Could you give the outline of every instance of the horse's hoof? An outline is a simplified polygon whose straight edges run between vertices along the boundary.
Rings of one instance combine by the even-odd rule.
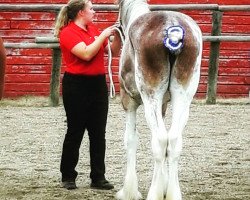
[[[136,194],[130,194],[132,193],[128,194],[125,194],[124,190],[122,189],[116,193],[116,199],[119,200],[138,200],[142,199],[142,196],[140,192],[138,191],[137,190]]]
[[[123,200],[124,198],[123,190],[121,190],[117,192],[115,198],[118,200]]]

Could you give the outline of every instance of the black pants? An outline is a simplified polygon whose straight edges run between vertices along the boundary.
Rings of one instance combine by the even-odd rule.
[[[62,174],[62,181],[72,181],[76,179],[78,173],[75,169],[79,158],[79,150],[85,129],[87,129],[90,142],[89,152],[90,151],[90,162],[91,169],[90,178],[94,181],[104,179],[105,169],[105,153],[106,145],[105,134],[108,109],[108,93],[105,76],[106,75],[90,76],[73,75],[65,72],[62,83],[63,89],[62,91],[63,95],[63,102],[67,119],[67,132],[64,140],[61,161],[60,170]]]

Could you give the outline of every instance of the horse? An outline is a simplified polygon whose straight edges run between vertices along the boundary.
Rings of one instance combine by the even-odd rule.
[[[178,176],[178,162],[182,149],[182,133],[189,117],[190,106],[198,87],[200,75],[200,69],[202,53],[202,33],[196,22],[190,17],[180,12],[168,11],[150,11],[149,6],[145,0],[118,0],[120,24],[122,25],[125,38],[120,57],[119,66],[119,71],[120,93],[121,102],[126,114],[126,121],[124,139],[124,145],[126,150],[127,160],[126,172],[122,189],[117,192],[116,198],[120,200],[137,200],[142,198],[141,194],[138,190],[138,180],[136,172],[136,154],[138,143],[138,133],[136,129],[136,111],[140,104],[144,106],[145,117],[151,133],[151,145],[154,162],[154,169],[151,184],[147,196],[147,200],[181,200],[182,198]],[[172,119],[169,130],[167,132],[164,121],[167,107],[169,101],[172,107]]]

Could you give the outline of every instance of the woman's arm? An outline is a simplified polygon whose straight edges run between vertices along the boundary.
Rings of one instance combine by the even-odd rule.
[[[81,42],[76,45],[72,48],[71,52],[78,57],[86,61],[90,61],[98,52],[106,39],[108,37],[112,35],[114,31],[114,28],[112,27],[108,27],[96,38],[94,42],[89,45],[87,45],[83,42]]]

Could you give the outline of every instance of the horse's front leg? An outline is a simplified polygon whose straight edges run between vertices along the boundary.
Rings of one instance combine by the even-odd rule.
[[[120,200],[137,200],[142,198],[141,194],[138,190],[138,181],[136,171],[136,154],[138,142],[138,135],[136,131],[136,110],[138,106],[137,107],[133,107],[133,109],[129,108],[131,109],[126,110],[126,128],[124,138],[124,143],[127,155],[127,160],[126,173],[123,188],[117,193],[116,198]]]

